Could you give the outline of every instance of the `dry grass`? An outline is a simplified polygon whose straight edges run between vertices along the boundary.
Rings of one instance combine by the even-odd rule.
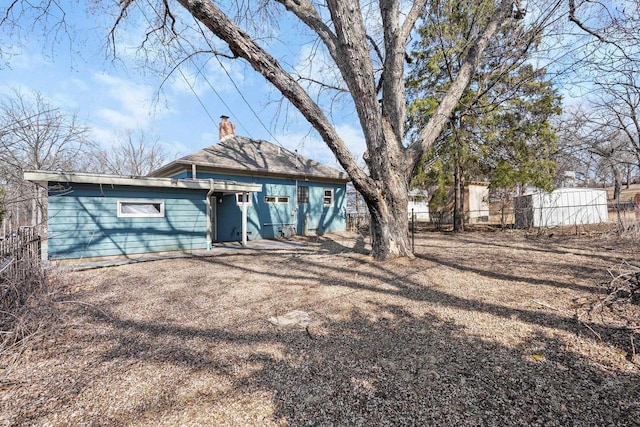
[[[626,185],[622,186],[620,197],[620,201],[632,201],[636,194],[640,192],[640,184],[630,184],[628,189]],[[608,200],[613,200],[614,187],[606,187]]]
[[[16,363],[5,353],[0,368],[0,425],[257,425],[548,425],[640,425],[640,371],[629,331],[620,329],[607,316],[579,316],[579,308],[606,295],[607,269],[638,257],[638,243],[570,236],[529,238],[522,233],[466,233],[462,235],[427,233],[416,237],[417,260],[374,263],[361,251],[367,246],[353,235],[319,239],[301,251],[253,252],[202,258],[166,260],[90,271],[65,273],[64,285],[55,296],[58,324],[23,352]],[[273,326],[267,319],[295,310],[310,312],[310,328]],[[640,320],[640,308],[630,302],[624,309]]]

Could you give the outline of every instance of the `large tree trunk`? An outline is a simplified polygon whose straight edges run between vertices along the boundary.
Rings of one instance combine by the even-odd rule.
[[[400,189],[394,189],[396,191],[380,192],[380,197],[374,201],[367,201],[368,206],[371,217],[370,223],[372,239],[372,253],[377,260],[384,260],[402,256],[413,258],[413,255],[409,236],[408,219],[407,192]],[[394,198],[394,193],[398,195]]]
[[[457,75],[425,129],[407,148],[403,145],[405,116],[404,65],[403,61],[409,37],[417,20],[425,10],[426,0],[416,0],[409,11],[403,10],[398,0],[380,0],[380,11],[384,33],[384,62],[381,95],[376,86],[376,73],[371,59],[370,40],[367,36],[364,16],[357,0],[328,0],[325,5],[330,15],[331,25],[327,24],[325,14],[318,11],[311,1],[276,0],[319,36],[340,72],[352,98],[366,140],[368,153],[368,172],[360,168],[328,117],[294,77],[282,68],[276,59],[261,47],[211,0],[177,0],[183,7],[214,34],[226,43],[233,56],[245,59],[292,103],[317,131],[352,180],[355,187],[363,196],[371,215],[373,256],[379,260],[403,256],[412,257],[408,224],[408,184],[412,170],[437,138],[468,84],[481,55],[499,26],[512,12],[512,1],[503,0],[470,46]],[[134,2],[126,2],[120,18],[125,17],[127,7]],[[383,110],[379,108],[379,95],[382,96]]]
[[[413,258],[413,254],[409,236],[408,197],[410,175],[403,157],[404,153],[391,126],[384,122],[383,129],[383,137],[386,142],[370,143],[369,146],[381,147],[372,153],[367,152],[365,158],[373,179],[374,191],[361,191],[369,210],[371,221],[372,247],[372,254],[376,260],[384,260],[402,256]],[[360,185],[354,181],[354,186]]]

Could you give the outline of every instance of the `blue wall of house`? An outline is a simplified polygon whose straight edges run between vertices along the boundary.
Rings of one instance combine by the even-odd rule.
[[[87,184],[63,184],[64,190],[50,190],[48,201],[48,251],[50,259],[79,258],[181,250],[206,249],[206,190],[190,190],[182,189],[118,186]],[[117,215],[117,200],[141,200],[143,199],[164,201],[164,217],[140,218],[122,218]]]
[[[251,203],[247,207],[247,227],[249,240],[260,238],[274,238],[281,237],[290,229],[294,234],[305,235],[305,223],[309,234],[319,234],[346,230],[346,184],[326,183],[291,179],[255,177],[234,175],[198,173],[197,178],[202,179],[231,180],[237,182],[262,184],[263,191],[251,194]],[[235,195],[218,195],[216,208],[217,218],[217,241],[237,241],[241,239],[241,212],[242,206],[237,203]],[[297,186],[309,186],[309,203],[299,204],[297,200]],[[333,203],[329,207],[323,204],[324,189],[333,189]],[[265,197],[288,197],[288,203],[267,203]],[[174,176],[174,178],[190,178],[190,172]]]

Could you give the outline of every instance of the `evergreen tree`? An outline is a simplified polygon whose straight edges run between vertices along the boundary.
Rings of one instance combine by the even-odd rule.
[[[436,186],[436,199],[443,201],[448,192],[444,189],[454,187],[454,230],[464,230],[464,184],[470,180],[488,180],[491,187],[512,190],[519,185],[528,184],[550,189],[555,167],[552,157],[555,147],[555,134],[548,120],[560,112],[560,98],[542,69],[536,69],[530,64],[531,55],[540,40],[535,30],[524,31],[519,21],[509,21],[502,25],[496,37],[496,41],[487,51],[458,104],[450,116],[447,127],[415,172],[412,186]],[[461,59],[469,48],[465,41],[469,32],[473,31],[474,17],[494,4],[487,1],[477,4],[462,2],[443,4],[434,0],[431,6],[431,13],[419,30],[420,40],[416,43],[407,85],[410,102],[408,117],[410,131],[418,132],[433,115],[441,97],[458,73]],[[516,49],[506,40],[521,40]]]

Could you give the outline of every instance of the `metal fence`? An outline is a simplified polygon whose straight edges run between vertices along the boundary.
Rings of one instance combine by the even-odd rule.
[[[4,313],[11,312],[11,307],[24,304],[26,298],[40,282],[42,277],[41,254],[41,238],[32,227],[23,227],[14,235],[6,236],[0,243],[0,310]]]
[[[359,213],[347,213],[347,231],[359,231],[364,229],[368,229],[370,220],[369,214],[361,212]]]
[[[606,201],[583,203],[566,203],[561,205],[545,206],[533,203],[529,200],[523,200],[516,202],[512,200],[508,202],[491,202],[488,209],[476,210],[465,210],[464,215],[465,225],[486,225],[525,229],[530,228],[550,228],[568,226],[582,226],[600,224],[635,225],[640,226],[640,208],[632,202],[618,202]],[[439,229],[445,228],[453,224],[454,216],[451,209],[418,213],[409,211],[409,220],[422,225],[427,225]],[[347,230],[356,231],[369,227],[369,215],[364,213],[349,213],[347,217]]]

